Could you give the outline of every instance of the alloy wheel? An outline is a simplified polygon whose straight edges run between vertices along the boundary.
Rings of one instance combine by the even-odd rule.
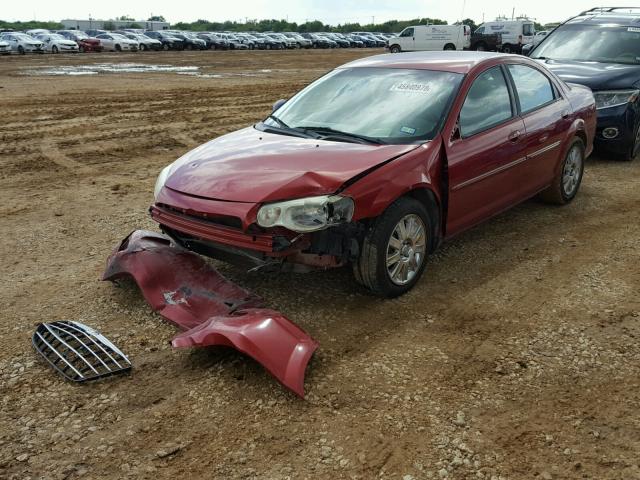
[[[580,182],[583,166],[582,150],[579,145],[574,145],[568,154],[563,168],[562,183],[563,191],[566,197],[572,197],[574,194]]]
[[[417,214],[408,214],[400,219],[393,230],[388,242],[386,253],[386,266],[389,277],[392,282],[397,285],[404,285],[410,282],[420,270],[426,254],[426,229],[423,221]]]

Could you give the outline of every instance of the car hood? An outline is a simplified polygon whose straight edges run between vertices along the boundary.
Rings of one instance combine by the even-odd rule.
[[[348,180],[361,173],[378,165],[415,149],[418,145],[370,145],[309,139],[264,132],[250,127],[215,139],[186,154],[175,162],[165,185],[170,189],[190,195],[212,199],[242,202],[262,202],[297,198],[334,193]]]
[[[584,85],[595,91],[600,90],[622,89],[636,87],[640,84],[640,65],[633,65],[609,63],[569,61],[543,60],[542,63],[557,75],[564,81]]]

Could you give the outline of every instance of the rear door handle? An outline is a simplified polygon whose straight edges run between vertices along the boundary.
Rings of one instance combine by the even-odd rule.
[[[511,132],[508,137],[509,141],[516,143],[520,138],[522,134],[520,130],[516,130],[512,132]]]

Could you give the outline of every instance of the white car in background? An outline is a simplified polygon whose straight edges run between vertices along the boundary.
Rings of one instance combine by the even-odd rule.
[[[139,48],[139,42],[132,40],[128,38],[123,35],[115,33],[107,33],[96,36],[100,41],[105,51],[114,51],[118,52],[123,51],[137,51]]]
[[[10,32],[8,33],[0,34],[0,39],[8,43],[9,43],[11,51],[19,54],[32,53],[44,53],[43,44],[42,42],[31,37],[23,33],[17,32]]]
[[[0,54],[3,55],[9,55],[11,52],[11,48],[8,42],[5,41],[0,39]]]
[[[539,44],[546,37],[549,32],[550,31],[545,30],[543,31],[536,32],[533,38],[533,46],[535,46]]]
[[[162,43],[159,41],[146,36],[142,34],[130,32],[124,32],[121,34],[129,39],[135,41],[139,43],[139,49],[143,51],[153,50],[157,51],[162,49]]]
[[[65,52],[78,53],[79,49],[78,45],[75,41],[69,40],[59,34],[41,34],[34,37],[43,43],[43,47],[45,51],[55,54]]]

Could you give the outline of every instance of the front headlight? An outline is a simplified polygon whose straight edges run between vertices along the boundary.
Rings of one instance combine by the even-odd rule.
[[[303,233],[321,230],[334,225],[351,221],[354,211],[354,203],[351,198],[338,195],[325,195],[263,205],[259,210],[257,216],[257,222],[259,226],[266,228],[281,226],[290,230]]]
[[[614,107],[633,102],[637,99],[640,92],[640,90],[615,90],[611,91],[600,91],[594,92],[594,95],[596,103],[596,108],[599,109]]]
[[[174,164],[172,163],[163,169],[158,176],[155,186],[154,191],[154,199],[157,199],[159,193],[164,186],[172,170]]]

